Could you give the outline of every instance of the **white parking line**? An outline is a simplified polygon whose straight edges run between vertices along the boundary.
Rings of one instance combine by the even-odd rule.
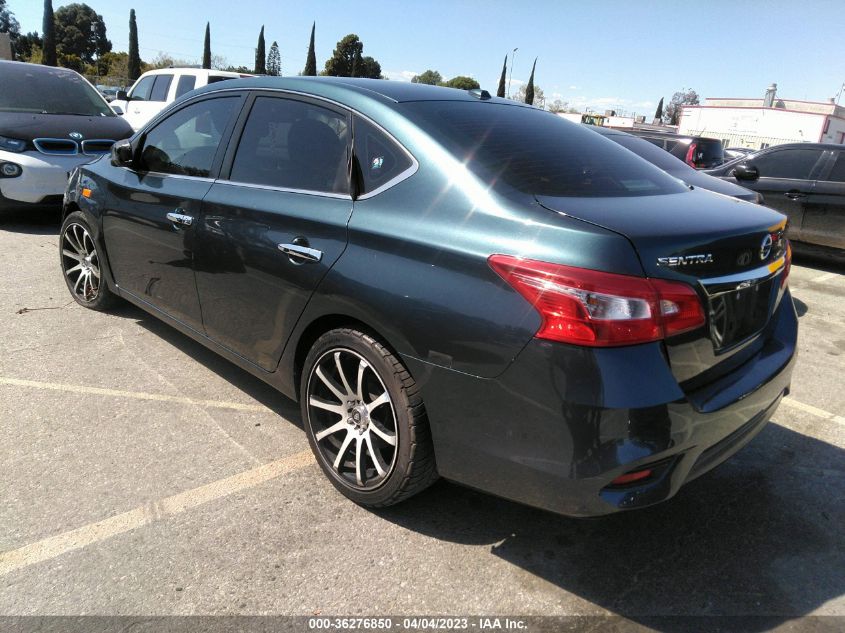
[[[784,397],[782,403],[820,418],[832,421],[841,424],[845,424],[845,417],[841,416],[835,414],[805,403],[795,400],[790,397]]]
[[[7,385],[61,391],[76,393],[131,398],[141,400],[168,402],[253,412],[268,412],[272,410],[262,405],[212,400],[199,400],[187,397],[119,390],[68,384],[32,381],[0,376],[0,385]]]
[[[314,463],[314,457],[309,449],[240,473],[136,508],[100,521],[12,550],[0,553],[0,576],[31,565],[51,559],[151,523],[166,517],[175,515],[205,503],[242,491]]]

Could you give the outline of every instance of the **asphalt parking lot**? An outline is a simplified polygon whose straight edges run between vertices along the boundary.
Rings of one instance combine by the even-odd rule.
[[[18,215],[0,221],[0,456],[0,615],[453,614],[617,615],[639,623],[651,616],[710,615],[771,616],[764,628],[807,615],[845,615],[845,269],[798,258],[790,279],[800,318],[800,357],[790,394],[762,434],[726,464],[687,486],[674,500],[653,508],[599,519],[576,520],[545,513],[442,482],[403,505],[373,513],[342,498],[322,476],[309,451],[295,403],[140,310],[126,304],[109,315],[87,311],[71,301],[58,268],[56,217]]]

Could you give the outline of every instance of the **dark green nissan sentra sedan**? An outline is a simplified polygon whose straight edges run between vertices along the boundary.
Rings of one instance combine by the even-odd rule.
[[[81,305],[105,310],[119,297],[136,304],[301,402],[303,426],[323,472],[345,496],[367,506],[384,506],[404,500],[431,484],[438,476],[518,501],[570,515],[599,515],[653,504],[673,496],[682,485],[728,458],[759,433],[789,388],[796,348],[797,320],[787,283],[791,257],[783,216],[770,209],[686,186],[613,142],[550,113],[478,92],[375,80],[333,78],[258,78],[223,82],[189,93],[102,159],[73,171],[65,197],[60,260],[69,291]]]

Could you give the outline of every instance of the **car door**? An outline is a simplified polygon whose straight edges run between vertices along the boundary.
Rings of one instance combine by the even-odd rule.
[[[348,171],[350,113],[321,101],[281,94],[258,92],[249,101],[228,149],[221,176],[206,195],[196,237],[195,268],[205,330],[209,337],[265,370],[275,370],[285,344],[313,291],[346,247],[348,222],[352,209]]]
[[[133,89],[126,107],[125,118],[136,131],[142,127],[164,108],[168,100],[173,73],[151,75],[142,79]]]
[[[159,122],[140,139],[133,167],[120,169],[110,187],[109,203],[103,218],[103,225],[111,269],[119,288],[187,325],[202,331],[202,322],[193,269],[193,243],[202,200],[210,188],[216,164],[222,159],[222,141],[230,133],[243,100],[241,94],[195,99]]]
[[[804,242],[830,247],[845,249],[845,150],[833,150],[825,169],[815,184],[814,190],[806,202],[802,228],[802,238]]]
[[[742,163],[757,168],[758,178],[754,180],[739,180],[732,176],[727,179],[759,192],[764,196],[766,205],[783,213],[789,218],[789,227],[787,235],[790,239],[802,240],[805,203],[812,194],[815,182],[814,178],[823,163],[823,150],[814,148],[789,147],[777,148],[757,155]]]

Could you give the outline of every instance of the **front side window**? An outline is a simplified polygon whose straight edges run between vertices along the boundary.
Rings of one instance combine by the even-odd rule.
[[[348,116],[325,108],[291,99],[272,97],[258,97],[255,101],[243,130],[233,162],[230,177],[231,181],[299,190],[332,193],[348,193],[347,156],[348,134]]]
[[[845,182],[845,151],[839,151],[837,157],[831,172],[827,179],[828,181]]]
[[[162,74],[156,76],[149,99],[150,101],[163,102],[167,100],[167,96],[173,77],[171,74]]]
[[[412,166],[412,161],[400,147],[372,124],[356,116],[354,137],[355,153],[361,171],[362,187],[362,194],[370,193],[388,182]]]
[[[146,136],[141,155],[141,163],[144,170],[163,173],[203,177],[208,177],[218,148],[225,130],[240,101],[238,97],[224,97],[201,101],[190,105],[175,112],[156,125]]]
[[[133,88],[130,96],[132,100],[141,101],[145,101],[149,100],[151,91],[152,91],[155,80],[155,76],[151,75],[142,78]]]
[[[822,154],[822,150],[806,149],[785,149],[750,158],[748,163],[758,168],[759,177],[791,179],[809,179],[812,171]]]

